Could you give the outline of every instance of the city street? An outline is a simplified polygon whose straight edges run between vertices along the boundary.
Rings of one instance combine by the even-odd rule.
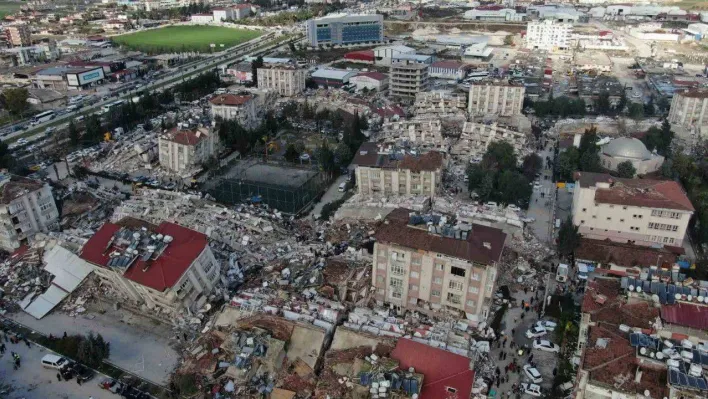
[[[5,355],[0,355],[0,397],[8,399],[85,399],[91,397],[95,399],[114,399],[118,397],[108,391],[98,388],[98,382],[106,376],[98,374],[88,381],[79,385],[75,380],[58,382],[56,376],[56,370],[41,367],[41,359],[44,355],[54,353],[34,344],[29,348],[24,344],[14,344],[7,342]],[[21,369],[13,370],[11,351],[18,353],[21,359]]]
[[[535,236],[542,242],[552,242],[549,226],[553,223],[553,204],[552,197],[556,188],[552,180],[552,169],[545,168],[546,164],[546,157],[553,157],[553,146],[549,143],[545,149],[537,153],[542,158],[544,163],[544,167],[541,172],[540,184],[540,188],[534,188],[530,201],[529,207],[527,211],[527,216],[535,219],[535,221],[529,224]],[[544,176],[548,176],[547,180]]]
[[[24,312],[11,315],[12,319],[45,334],[61,335],[65,331],[69,334],[85,334],[91,331],[101,334],[110,344],[111,351],[109,360],[118,366],[144,378],[159,384],[167,383],[170,374],[177,364],[179,357],[176,351],[170,347],[170,341],[163,336],[162,332],[148,330],[144,322],[138,325],[138,320],[131,320],[128,316],[123,317],[115,311],[109,310],[104,314],[95,314],[79,316],[74,318],[62,313],[56,312],[49,315],[38,321]],[[153,330],[158,330],[163,326],[152,325]]]

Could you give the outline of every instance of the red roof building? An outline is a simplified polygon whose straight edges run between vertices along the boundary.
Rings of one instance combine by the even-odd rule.
[[[708,307],[701,305],[686,303],[679,303],[672,305],[663,305],[661,309],[661,317],[666,323],[700,330],[704,331],[708,330]]]
[[[413,366],[416,372],[424,375],[420,398],[429,399],[449,399],[450,397],[469,398],[471,393],[475,372],[470,368],[472,359],[433,347],[405,338],[400,338],[391,354],[391,358],[400,362],[399,367],[406,370]]]
[[[361,51],[355,51],[347,53],[344,56],[345,59],[353,61],[361,62],[374,63],[375,57],[374,51],[370,50],[363,50]]]

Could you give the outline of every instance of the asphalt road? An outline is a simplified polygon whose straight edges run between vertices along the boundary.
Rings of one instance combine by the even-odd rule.
[[[30,137],[26,137],[29,142],[43,135],[47,127],[54,126],[63,127],[63,125],[59,126],[62,121],[68,124],[69,120],[81,114],[89,114],[98,110],[104,105],[122,99],[133,97],[142,90],[146,90],[160,88],[168,88],[180,83],[182,79],[194,75],[199,74],[220,64],[232,62],[254,50],[250,49],[248,50],[242,50],[229,55],[228,50],[215,54],[206,60],[188,64],[188,66],[183,66],[179,70],[160,79],[146,84],[139,89],[109,99],[105,101],[100,101],[73,113],[67,113],[51,120],[32,127],[29,131],[35,131],[34,135]],[[18,131],[9,134],[3,137],[3,141],[8,142],[19,136],[27,134],[27,131]],[[246,43],[259,44],[259,39],[255,39]],[[272,39],[278,40],[283,37],[277,36]],[[253,54],[259,54],[265,51],[260,50]]]
[[[542,175],[540,179],[541,188],[534,188],[530,201],[529,207],[527,211],[527,216],[536,219],[530,225],[533,232],[539,240],[549,243],[553,240],[549,233],[549,224],[553,222],[553,205],[551,199],[555,189],[554,184],[551,179],[552,175],[552,169],[546,169],[545,160],[547,156],[553,158],[552,146],[549,143],[548,148],[536,153],[544,160],[544,167],[541,171]],[[544,175],[549,177],[544,180]]]
[[[58,382],[56,376],[56,370],[41,367],[41,359],[44,355],[54,353],[33,343],[29,349],[25,344],[12,344],[8,342],[5,354],[0,357],[0,398],[13,399],[29,399],[33,398],[52,399],[85,399],[91,397],[95,399],[115,399],[119,397],[98,387],[98,382],[106,376],[98,374],[88,381],[79,385],[75,380]],[[21,368],[14,371],[10,351],[18,353],[21,359]]]

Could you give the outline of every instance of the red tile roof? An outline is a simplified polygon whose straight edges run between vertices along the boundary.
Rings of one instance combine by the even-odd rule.
[[[211,99],[210,102],[211,104],[216,105],[239,106],[244,104],[253,99],[253,95],[242,95],[226,94],[222,94]]]
[[[708,307],[684,303],[678,303],[680,304],[668,305],[663,305],[661,309],[661,317],[666,323],[703,330],[708,330]]]
[[[627,267],[656,265],[658,261],[662,265],[672,265],[677,261],[677,256],[683,253],[683,249],[676,247],[665,246],[664,248],[653,248],[644,246],[614,242],[607,240],[595,240],[582,238],[579,246],[575,252],[575,258],[579,260],[585,260],[597,262],[603,264],[613,263],[618,265]]]
[[[156,226],[140,221],[146,225],[151,226],[150,230],[155,234],[159,234],[172,236],[173,240],[156,260],[155,258],[146,270],[146,262],[139,258],[130,265],[123,276],[128,279],[137,283],[151,288],[160,291],[173,287],[184,273],[208,245],[207,237],[202,233],[168,222],[164,222]],[[105,223],[87,242],[82,249],[81,258],[95,265],[106,267],[110,258],[111,249],[107,244],[112,243],[113,235],[123,227],[119,224]]]
[[[501,230],[492,227],[474,224],[466,240],[442,236],[430,233],[424,229],[408,225],[410,210],[399,207],[386,216],[386,223],[379,225],[375,236],[377,241],[397,244],[410,248],[435,252],[465,260],[477,262],[488,265],[499,261],[505,244],[506,234]],[[490,243],[490,248],[485,247],[485,243]]]
[[[474,371],[470,369],[470,359],[465,357],[404,338],[398,340],[396,346],[391,354],[391,358],[400,361],[399,367],[404,370],[413,367],[416,373],[424,374],[420,397],[427,399],[448,399],[452,396],[448,388],[454,388],[456,391],[454,396],[458,398],[469,398],[474,380]]]
[[[374,51],[370,50],[362,50],[360,51],[355,51],[347,53],[344,56],[345,59],[361,60],[366,61],[372,61],[372,63],[375,59],[375,55]]]
[[[644,328],[650,328],[652,323],[659,315],[659,310],[649,302],[627,303],[626,299],[620,295],[621,291],[620,280],[611,278],[604,279],[596,279],[588,284],[582,305],[582,312],[590,314],[591,321],[609,326],[610,329],[615,328],[622,324],[632,327]]]
[[[183,145],[187,145],[192,146],[196,145],[208,136],[208,132],[200,130],[182,130],[178,128],[174,128],[162,137],[167,140]]]
[[[595,194],[595,202],[622,205],[681,210],[689,211],[695,210],[679,182],[671,180],[629,179],[619,178],[606,174],[578,172],[577,179],[581,187],[591,187],[601,182],[610,183],[610,188],[597,188]]]
[[[383,153],[379,153],[379,147],[376,143],[368,142],[363,142],[351,163],[355,165],[377,168],[390,169],[407,169],[417,173],[421,171],[437,171],[442,168],[443,158],[442,153],[435,151],[431,151],[421,155],[413,155],[407,154],[400,158],[394,158],[391,154]]]

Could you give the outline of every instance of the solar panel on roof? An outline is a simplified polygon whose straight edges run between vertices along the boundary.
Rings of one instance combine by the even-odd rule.
[[[669,383],[673,385],[677,385],[678,383],[678,373],[676,370],[672,369],[670,369],[669,372]]]
[[[631,334],[630,335],[630,340],[631,346],[639,346],[639,340],[638,335],[640,334],[633,333]]]
[[[418,393],[419,389],[418,388],[418,381],[414,379],[412,380],[411,381],[411,387],[410,385],[411,390],[410,394],[417,393]]]
[[[679,380],[681,385],[686,386],[688,386],[688,379],[686,374],[682,373],[678,373]]]
[[[702,378],[697,378],[698,386],[699,389],[704,390],[708,390],[708,383]]]

